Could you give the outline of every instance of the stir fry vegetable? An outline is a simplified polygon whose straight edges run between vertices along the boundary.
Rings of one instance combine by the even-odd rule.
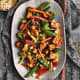
[[[49,24],[48,22],[42,22],[41,24],[41,28],[44,33],[49,36],[52,36],[56,34],[54,32],[53,33],[54,29],[50,29]]]
[[[33,76],[33,74],[36,74],[36,77],[39,78],[39,76],[43,74],[49,70],[50,69],[54,69],[52,68],[57,67],[59,61],[59,57],[61,49],[61,47],[63,44],[63,38],[61,34],[62,33],[61,28],[61,24],[57,21],[59,20],[55,20],[55,16],[54,12],[53,12],[49,10],[50,6],[50,3],[49,2],[45,2],[41,4],[37,8],[33,7],[29,7],[27,8],[25,16],[23,18],[19,24],[18,28],[18,32],[16,34],[17,40],[15,44],[17,49],[18,47],[19,51],[19,64],[23,65],[28,71],[25,76],[26,77]]]
[[[23,40],[23,33],[22,32],[18,32],[17,34],[17,38],[21,40],[22,38]]]
[[[45,2],[43,3],[40,5],[39,5],[38,9],[45,11],[49,11],[47,10],[51,7],[50,6],[49,2]]]
[[[34,67],[24,76],[27,77],[34,75],[32,74],[36,72],[37,72],[38,68],[38,65],[40,64],[36,64],[35,67]]]
[[[41,59],[39,60],[38,60],[40,64],[41,64],[47,68],[49,69],[50,67],[50,63],[47,61]]]

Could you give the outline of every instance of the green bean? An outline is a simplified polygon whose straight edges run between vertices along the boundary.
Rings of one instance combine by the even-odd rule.
[[[27,77],[32,76],[38,69],[39,64],[37,63],[31,70],[30,69],[28,73],[27,71],[27,74],[24,76]]]
[[[38,9],[46,11],[48,11],[50,7],[49,3],[50,4],[49,2],[45,2],[41,4],[38,6]]]
[[[47,68],[49,69],[50,67],[50,63],[48,63],[48,61],[41,59],[38,60],[40,64],[41,64]]]

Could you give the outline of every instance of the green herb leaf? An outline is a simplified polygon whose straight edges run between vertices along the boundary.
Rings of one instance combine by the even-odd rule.
[[[45,31],[46,35],[51,36],[55,36],[55,33],[51,31]]]
[[[49,36],[52,36],[56,34],[52,31],[51,30],[49,26],[49,23],[47,22],[41,22],[41,28],[44,33]]]

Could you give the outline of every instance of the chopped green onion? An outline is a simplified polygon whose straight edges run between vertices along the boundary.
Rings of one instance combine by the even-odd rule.
[[[17,34],[17,38],[21,40],[25,37],[23,37],[23,32],[18,32]]]

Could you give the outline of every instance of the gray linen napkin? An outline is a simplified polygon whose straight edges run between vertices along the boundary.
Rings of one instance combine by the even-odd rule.
[[[2,43],[3,42],[2,39],[2,33],[3,27],[5,20],[3,19],[7,16],[6,15],[4,12],[5,15],[2,14],[4,13],[0,13],[0,80],[6,80],[6,58],[5,60],[6,54],[4,52],[4,47]],[[5,76],[5,77],[4,78],[4,76]]]

